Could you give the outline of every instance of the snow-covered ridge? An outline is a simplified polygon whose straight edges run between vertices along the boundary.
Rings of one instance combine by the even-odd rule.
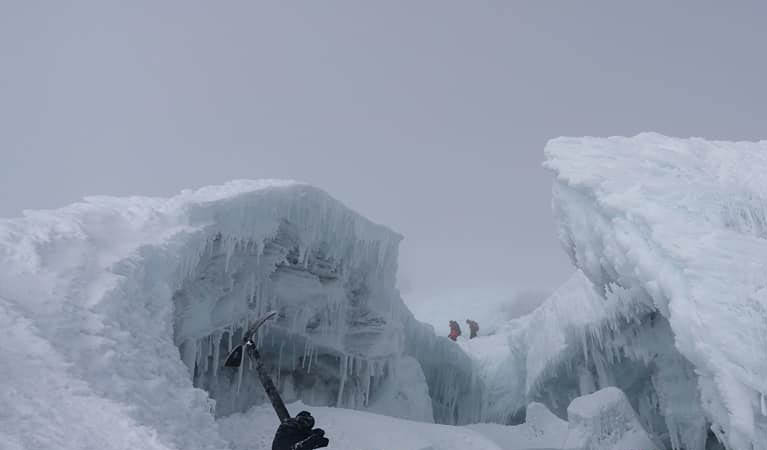
[[[12,377],[0,390],[0,401],[6,408],[0,419],[0,439],[20,448],[60,448],[61,435],[88,448],[123,448],[123,443],[109,442],[112,435],[133,436],[145,448],[224,449],[212,415],[243,410],[264,398],[248,367],[242,372],[219,368],[221,360],[250,320],[269,309],[278,309],[281,317],[264,329],[259,345],[286,399],[310,403],[356,407],[428,421],[433,417],[430,388],[443,395],[434,399],[444,417],[455,417],[456,398],[471,377],[470,362],[446,375],[421,368],[433,363],[418,360],[418,345],[441,349],[406,309],[395,288],[397,252],[401,236],[356,214],[320,190],[304,184],[280,181],[236,181],[222,186],[184,192],[170,199],[94,197],[58,210],[26,211],[23,218],[0,221],[0,318],[7,323],[0,348],[0,373]],[[100,412],[102,428],[74,425],[85,409]],[[49,383],[37,388],[40,371],[63,384]],[[403,346],[407,338],[412,346],[409,357]],[[40,428],[51,436],[48,441],[40,439]],[[19,359],[20,346],[32,345]]]
[[[559,224],[560,237],[572,260],[595,285],[598,292],[621,291],[658,312],[669,325],[675,347],[694,368],[702,408],[718,439],[735,449],[762,449],[767,447],[767,356],[767,205],[767,142],[710,142],[699,139],[674,139],[655,134],[642,134],[632,138],[560,138],[548,142],[546,167],[555,172],[554,208]]]

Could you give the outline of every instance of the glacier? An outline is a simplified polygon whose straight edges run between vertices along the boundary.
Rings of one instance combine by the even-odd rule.
[[[185,191],[173,198],[91,197],[62,209],[26,212],[22,218],[0,220],[0,318],[3,322],[0,350],[0,372],[11,380],[0,389],[0,402],[8,406],[1,416],[0,438],[14,448],[124,448],[125,442],[144,448],[225,449],[214,418],[242,412],[266,399],[249,366],[238,369],[220,367],[228,351],[240,341],[248,323],[267,310],[279,310],[279,318],[263,328],[257,344],[285,400],[315,405],[363,409],[425,422],[467,423],[480,417],[481,402],[471,400],[481,387],[470,358],[446,338],[438,338],[431,327],[416,321],[404,304],[395,285],[398,248],[401,236],[356,214],[319,189],[293,181],[234,181],[225,185]],[[99,417],[88,421],[79,420],[85,411],[99,411]]]
[[[677,139],[646,133],[630,138],[558,138],[547,143],[545,165],[554,175],[552,204],[560,242],[577,269],[569,280],[529,314],[509,320],[499,314],[508,306],[492,305],[494,319],[477,339],[450,341],[410,313],[396,287],[398,249],[402,236],[357,214],[318,188],[288,180],[239,181],[183,192],[171,198],[93,197],[58,210],[26,211],[21,218],[0,220],[0,392],[0,441],[9,449],[43,448],[88,449],[148,448],[157,450],[242,448],[270,434],[276,423],[251,367],[222,368],[222,362],[252,321],[268,310],[279,310],[278,318],[263,327],[256,344],[283,397],[295,408],[306,406],[342,431],[341,421],[358,423],[361,430],[338,436],[341,445],[360,446],[366,437],[381,443],[398,430],[408,436],[401,444],[415,448],[455,448],[454,440],[484,448],[642,448],[767,450],[767,291],[764,280],[767,270],[767,144]]]
[[[767,376],[767,289],[765,283],[767,264],[767,142],[727,142],[669,138],[652,132],[629,138],[558,138],[547,143],[545,167],[554,173],[553,207],[563,247],[594,288],[593,301],[600,302],[594,316],[612,315],[583,328],[567,341],[583,340],[583,357],[564,357],[563,363],[528,365],[528,385],[553,380],[562,390],[567,379],[574,390],[586,391],[609,384],[633,383],[623,387],[647,426],[673,448],[699,449],[719,443],[730,449],[767,449]],[[584,372],[583,362],[589,360],[589,368]]]

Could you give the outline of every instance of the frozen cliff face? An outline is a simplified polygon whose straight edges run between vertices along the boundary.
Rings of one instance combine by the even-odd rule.
[[[767,143],[735,143],[672,139],[654,134],[644,134],[633,138],[583,139],[559,138],[546,145],[547,166],[555,175],[554,204],[561,239],[572,260],[592,282],[608,306],[619,301],[637,310],[624,316],[636,325],[621,326],[622,331],[635,329],[642,348],[674,348],[685,358],[681,361],[669,351],[659,353],[659,357],[672,358],[674,362],[663,360],[650,364],[656,371],[650,378],[658,393],[658,411],[662,414],[690,417],[685,426],[676,421],[668,426],[672,443],[675,434],[685,448],[701,448],[705,439],[696,434],[692,419],[698,407],[717,439],[732,449],[767,449],[767,410],[764,398],[767,391],[767,293],[765,282],[767,268]],[[696,388],[694,393],[678,391],[678,387],[688,382]],[[638,373],[639,368],[627,371],[627,376]],[[585,375],[586,383],[596,377]],[[661,327],[648,334],[650,328]]]
[[[618,387],[625,392],[642,425],[661,448],[702,448],[707,440],[706,420],[695,384],[696,377],[692,366],[674,347],[672,334],[667,321],[638,296],[615,286],[601,294],[584,274],[578,271],[530,315],[511,322],[497,335],[469,342],[473,347],[470,353],[480,356],[480,374],[487,394],[483,406],[483,420],[508,424],[522,423],[525,419],[524,406],[531,401],[543,403],[561,418],[566,418],[568,405],[575,399],[607,387]]]
[[[175,338],[197,386],[206,389],[217,402],[216,413],[223,416],[266,400],[251,366],[240,371],[220,368],[220,363],[232,346],[239,342],[248,321],[271,309],[281,312],[278,319],[269,323],[260,334],[258,347],[286,401],[300,400],[308,404],[374,410],[413,419],[449,423],[466,423],[472,417],[466,407],[473,375],[471,361],[446,339],[436,337],[431,329],[413,319],[395,288],[397,249],[400,236],[357,215],[319,191],[303,187],[300,192],[262,194],[240,207],[217,204],[213,213],[201,212],[202,217],[214,217],[202,236],[189,242],[191,259],[185,263],[180,285],[173,295],[176,307]],[[265,221],[276,224],[272,231],[254,239],[236,230],[229,232],[229,225]],[[250,219],[247,214],[269,215]]]
[[[244,410],[265,398],[251,366],[241,370],[221,369],[221,361],[233,346],[240,342],[249,322],[269,310],[279,310],[278,320],[269,323],[259,335],[258,346],[278,386],[290,401],[299,399],[311,404],[364,408],[375,397],[378,384],[391,376],[403,355],[404,324],[401,318],[404,307],[394,286],[399,235],[365,220],[318,190],[306,187],[260,192],[248,199],[234,199],[232,204],[218,202],[207,212],[204,207],[196,213],[198,219],[209,224],[180,252],[187,256],[173,297],[175,306],[174,338],[197,386],[206,389],[217,402],[216,414],[223,415]],[[272,223],[272,228],[259,235],[249,235],[249,224]]]
[[[696,377],[692,366],[674,347],[673,335],[666,319],[651,308],[639,294],[613,286],[601,294],[580,271],[573,276],[525,321],[525,370],[527,399],[544,402],[558,415],[565,417],[568,406],[573,399],[613,385],[624,391],[644,428],[655,438],[657,446],[664,448],[704,448],[707,436],[705,415],[700,404],[700,396],[695,386]]]
[[[411,316],[394,289],[399,235],[356,214],[318,189],[297,183],[276,181],[243,181],[183,193],[170,199],[94,197],[59,210],[26,212],[24,218],[0,221],[0,320],[3,334],[0,345],[0,372],[11,380],[0,391],[4,411],[0,418],[1,439],[18,448],[66,448],[69,441],[101,449],[122,448],[127,441],[143,448],[222,449],[226,445],[219,437],[213,417],[263,401],[263,394],[247,365],[241,371],[220,368],[227,351],[241,339],[242,330],[265,310],[278,309],[280,317],[264,328],[257,343],[287,401],[300,399],[306,403],[394,411],[421,420],[456,417],[456,397],[472,379],[471,365],[457,355],[450,363],[456,370],[442,372],[435,369],[438,363],[425,349],[451,352]],[[98,418],[83,424],[82,410],[98,411]]]

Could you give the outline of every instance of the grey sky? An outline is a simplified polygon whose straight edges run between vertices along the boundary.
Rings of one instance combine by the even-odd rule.
[[[540,166],[545,140],[561,135],[616,135],[651,130],[673,135],[731,139],[758,139],[766,136],[767,75],[765,9],[762,2],[598,2],[346,1],[266,2],[37,2],[0,0],[0,216],[19,216],[21,209],[57,207],[89,194],[171,195],[179,190],[238,178],[289,177],[314,183],[373,220],[390,226],[407,236],[402,248],[403,285],[421,292],[483,285],[554,289],[572,270],[557,241],[550,211],[550,177]]]

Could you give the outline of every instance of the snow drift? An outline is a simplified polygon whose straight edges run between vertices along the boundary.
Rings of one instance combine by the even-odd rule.
[[[645,369],[657,398],[649,400],[667,420],[668,441],[676,448],[703,448],[707,427],[730,449],[767,449],[767,353],[767,287],[767,177],[767,142],[709,142],[699,139],[674,139],[655,134],[644,134],[631,138],[558,138],[546,145],[547,166],[555,175],[553,207],[559,224],[560,239],[571,258],[594,285],[596,295],[606,311],[620,312],[620,319],[606,322],[612,324],[597,340],[583,342],[584,360],[598,356],[604,360],[605,348],[621,350],[609,360],[590,365],[613,366],[601,376],[565,377],[558,379],[583,380],[583,384],[609,384]],[[625,389],[630,399],[646,389],[639,386],[638,392]],[[528,377],[534,378],[542,369],[529,368]],[[706,423],[694,423],[698,410]],[[635,344],[626,340],[636,332]],[[633,362],[615,366],[615,361]]]
[[[336,450],[359,450],[363,449],[378,450],[499,450],[507,447],[497,445],[482,433],[465,427],[461,427],[410,421],[366,412],[338,408],[316,407],[308,407],[300,403],[288,405],[289,410],[297,412],[303,409],[310,409],[320,427],[326,431],[331,440],[329,448]],[[278,424],[277,418],[269,406],[257,406],[244,413],[236,413],[219,420],[220,433],[230,441],[232,450],[265,450],[271,448],[271,439]]]
[[[0,306],[0,371],[8,380],[1,385],[0,439],[16,448],[124,448],[130,441],[143,448],[224,449],[213,416],[244,410],[265,398],[248,365],[240,371],[220,368],[227,351],[238,342],[249,321],[271,308],[280,311],[279,319],[263,329],[258,344],[285,398],[310,404],[364,408],[424,421],[467,421],[466,412],[457,408],[476,386],[470,360],[445,339],[434,336],[432,328],[415,321],[394,289],[399,235],[356,214],[317,188],[297,183],[277,181],[240,181],[183,193],[170,199],[93,197],[59,210],[25,212],[24,218],[0,221]],[[438,370],[440,354],[453,356],[449,370]],[[81,415],[96,411],[99,416],[82,422]]]

